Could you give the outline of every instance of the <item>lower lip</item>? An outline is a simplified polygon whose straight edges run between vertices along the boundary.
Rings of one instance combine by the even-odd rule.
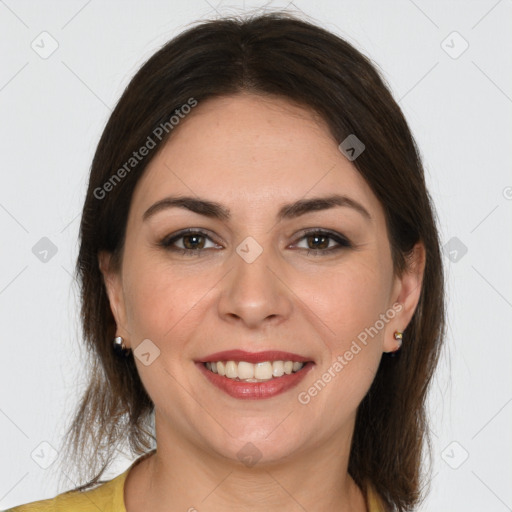
[[[280,394],[296,386],[305,376],[313,366],[314,362],[307,362],[302,369],[294,373],[262,382],[253,383],[249,382],[237,381],[212,372],[205,367],[204,363],[200,362],[196,364],[209,381],[217,387],[231,396],[238,399],[246,399],[253,400],[270,398]]]

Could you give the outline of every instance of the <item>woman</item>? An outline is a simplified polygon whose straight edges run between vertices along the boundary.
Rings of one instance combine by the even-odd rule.
[[[83,329],[93,358],[90,382],[69,431],[70,464],[78,466],[83,484],[55,498],[15,508],[19,512],[31,510],[176,511],[259,510],[362,511],[412,510],[422,498],[422,450],[429,437],[424,401],[444,336],[444,292],[438,233],[418,151],[402,113],[370,61],[342,39],[314,25],[286,14],[274,13],[251,18],[207,21],[186,31],[157,51],[133,78],[111,116],[96,150],[82,216],[77,271],[81,286]],[[107,482],[99,480],[124,440],[139,457],[124,473]]]

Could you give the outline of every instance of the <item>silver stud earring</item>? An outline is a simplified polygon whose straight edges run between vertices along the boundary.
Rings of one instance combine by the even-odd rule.
[[[130,353],[130,349],[126,347],[124,343],[124,339],[120,336],[118,336],[114,338],[113,345],[114,351],[118,356],[127,357]]]

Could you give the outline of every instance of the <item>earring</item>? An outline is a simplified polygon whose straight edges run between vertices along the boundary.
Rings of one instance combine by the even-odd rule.
[[[118,336],[114,338],[113,345],[114,351],[118,356],[127,357],[130,353],[131,350],[125,346],[123,338],[120,336]]]
[[[392,350],[392,354],[400,349],[402,344],[403,332],[399,331],[395,331],[394,333],[394,337],[397,342],[397,346],[393,352]]]

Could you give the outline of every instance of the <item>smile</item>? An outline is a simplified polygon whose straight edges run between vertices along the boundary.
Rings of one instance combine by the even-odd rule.
[[[204,376],[209,383],[231,397],[240,400],[253,400],[268,399],[284,393],[298,385],[315,365],[314,361],[298,362],[278,360],[278,361],[267,361],[254,364],[243,361],[236,362],[232,361],[202,362],[195,362],[196,366]],[[253,377],[243,377],[252,373]],[[221,374],[224,370],[224,375],[219,374],[219,366]]]
[[[300,362],[278,360],[276,361],[267,361],[254,364],[246,361],[228,361],[206,362],[205,365],[207,369],[216,374],[236,381],[253,382],[264,382],[297,372],[303,368],[304,363]]]

